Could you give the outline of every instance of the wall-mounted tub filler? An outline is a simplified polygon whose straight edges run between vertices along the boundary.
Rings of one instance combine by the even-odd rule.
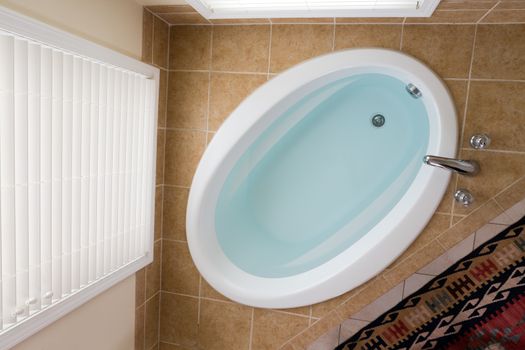
[[[451,97],[439,78],[418,60],[398,52],[379,49],[356,49],[326,55],[295,66],[266,83],[244,100],[219,129],[202,158],[193,180],[187,210],[187,237],[192,257],[203,277],[218,291],[237,302],[258,307],[287,308],[311,304],[335,297],[366,282],[393,262],[411,243],[425,226],[441,200],[450,179],[450,173],[434,167],[424,166],[421,160],[425,154],[453,157],[456,151],[456,115]],[[389,117],[379,133],[370,119],[378,110]],[[410,82],[422,92],[421,98],[413,98],[405,89]]]
[[[480,170],[479,162],[472,160],[465,160],[443,157],[427,155],[422,159],[425,164],[437,167],[455,172],[461,175],[473,176],[478,174]]]

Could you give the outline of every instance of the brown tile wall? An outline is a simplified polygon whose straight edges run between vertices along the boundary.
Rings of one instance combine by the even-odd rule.
[[[161,67],[168,87],[166,113],[159,120],[159,162],[163,167],[158,173],[157,224],[164,226],[155,233],[163,235],[155,247],[161,251],[153,265],[138,273],[137,304],[137,323],[146,327],[137,327],[137,339],[153,347],[160,340],[160,349],[303,349],[329,329],[356,312],[508,207],[525,197],[525,144],[522,137],[525,133],[525,19],[520,12],[525,10],[524,1],[443,0],[433,17],[425,19],[384,18],[214,21],[213,26],[186,7],[160,7],[150,8],[158,17],[145,10],[145,35],[153,37],[145,42],[144,60]],[[365,284],[339,297],[316,305],[286,310],[264,310],[235,304],[219,294],[203,280],[191,261],[185,235],[185,209],[190,184],[196,166],[209,141],[224,120],[243,98],[274,75],[303,60],[329,52],[353,47],[382,47],[400,50],[419,58],[437,72],[445,80],[455,101],[458,114],[460,157],[476,159],[482,164],[482,173],[475,178],[453,177],[446,195],[430,223],[408,250],[385,271]],[[489,151],[475,151],[467,147],[467,137],[476,132],[488,132],[494,139]],[[467,209],[456,205],[452,198],[453,190],[466,186],[477,196],[476,204]],[[174,24],[166,34],[167,26],[162,19]],[[169,55],[160,54],[169,46]]]
[[[169,24],[145,8],[143,15],[143,34],[142,61],[155,66],[160,69],[160,83],[158,112],[156,185],[155,202],[154,259],[153,263],[136,273],[136,305],[135,328],[135,350],[142,350],[156,349],[159,347],[160,297],[161,282],[162,234],[163,204],[164,165],[166,138],[167,92],[169,31]]]

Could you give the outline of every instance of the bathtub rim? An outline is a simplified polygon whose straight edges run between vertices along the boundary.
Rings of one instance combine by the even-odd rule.
[[[295,102],[291,96],[303,97],[307,86],[312,91],[334,80],[361,73],[384,73],[395,77],[407,83],[412,82],[422,90],[425,106],[429,115],[430,137],[427,153],[448,157],[456,156],[457,130],[455,108],[447,88],[436,74],[418,60],[399,52],[385,49],[352,49],[332,53],[309,60],[291,68],[264,84],[243,101],[219,129],[202,157],[194,177],[189,196],[187,211],[187,238],[192,258],[199,271],[212,287],[229,298],[240,303],[260,307],[283,308],[304,306],[335,297],[360,285],[378,274],[404,252],[417,237],[432,216],[446,190],[450,176],[448,172],[431,167],[423,166],[406,193],[394,207],[370,232],[337,256],[313,269],[296,275],[278,278],[258,277],[245,272],[233,264],[221,250],[214,230],[216,201],[225,178],[238,159],[255,139],[280,115],[279,108],[284,110]],[[424,99],[430,93],[432,98]]]

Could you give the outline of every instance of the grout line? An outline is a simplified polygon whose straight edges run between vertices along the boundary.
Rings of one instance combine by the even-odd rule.
[[[490,10],[488,9],[476,9],[472,8],[474,9],[436,9],[436,11],[443,12],[476,12],[486,10]],[[491,1],[485,1],[488,2],[493,2]]]
[[[188,244],[187,243],[187,241],[181,240],[172,239],[168,238],[164,238],[163,240],[169,242],[184,243]]]
[[[209,131],[205,129],[207,128],[202,129],[198,128],[179,128],[167,127],[162,129],[169,131],[184,131],[197,132],[201,132],[205,133]],[[216,131],[211,131],[214,132]]]
[[[512,154],[524,155],[525,153],[525,151],[516,151],[508,150],[488,149],[482,149],[476,150],[472,148],[466,147],[462,147],[461,150],[466,151],[484,152],[488,152]]]
[[[160,328],[161,321],[160,323],[161,317],[160,319],[161,311],[161,305],[162,293],[160,293],[162,284],[162,266],[163,242],[164,241],[160,240],[160,253],[158,258],[159,260],[159,292],[158,290],[159,296],[159,303],[158,307],[159,311],[158,320],[157,326],[158,324],[158,331],[157,340],[160,341],[160,332],[161,326]],[[162,231],[161,234],[162,236]]]
[[[443,26],[455,25],[462,26],[472,26],[476,24],[476,22],[464,22],[460,23],[456,22],[425,22],[415,23],[409,22],[411,23],[406,23],[406,25],[411,26],[430,26],[434,25]]]
[[[145,337],[146,331],[146,304],[148,300],[145,300],[143,305],[144,309],[143,331],[144,335],[143,344],[142,348],[145,349],[146,347],[146,335]],[[144,267],[144,296],[146,292],[146,270]]]
[[[472,49],[468,77],[467,86],[465,104],[464,108],[461,128],[461,132],[459,141],[459,145],[462,145],[464,140],[464,136],[466,120],[468,108],[471,81],[473,65],[474,60],[476,43],[477,37],[478,23],[474,27],[474,33],[472,45]],[[451,213],[452,215],[450,221],[450,226],[453,227],[453,221],[455,205],[455,201],[452,202]],[[459,176],[455,176],[455,184],[454,189],[456,189],[458,185],[459,180]],[[459,151],[461,152],[461,148]]]
[[[186,12],[156,12],[160,15],[161,14],[179,15],[182,14],[186,15],[191,14],[199,14],[199,13],[195,11],[191,12],[192,11],[188,11]],[[155,13],[154,11],[153,13]]]
[[[454,246],[458,244],[456,244],[453,246],[449,248],[445,248],[441,242],[440,241],[438,236],[435,240],[436,243],[442,248],[444,252],[440,256],[447,253],[450,249],[454,247]],[[435,260],[434,258],[434,260],[429,263],[431,263]],[[458,242],[459,243],[462,241]]]
[[[481,25],[515,25],[524,24],[525,22],[525,21],[520,21],[516,22],[490,22],[478,23]],[[515,10],[507,10],[510,11],[517,11]],[[500,11],[502,10],[498,10],[496,11]]]
[[[266,72],[258,72],[242,71],[238,71],[214,70],[210,68],[209,70],[201,70],[181,69],[172,69],[168,71],[172,72],[176,72],[195,73],[207,73],[209,72],[217,74],[235,74],[256,75],[265,75],[268,73]]]
[[[435,277],[439,275],[435,275],[426,273],[418,272],[413,273],[415,274],[424,275],[424,276]],[[427,265],[431,264],[436,260],[439,258],[439,257],[435,259],[428,264]]]
[[[250,329],[249,338],[249,350],[252,350],[253,332],[254,324],[254,310],[255,310],[252,306],[251,315]]]
[[[351,319],[363,322],[371,323],[373,321],[358,318],[350,316],[350,317],[347,318],[350,319]],[[377,298],[378,300],[381,296]]]
[[[335,17],[334,19],[332,35],[332,46],[331,50],[332,52],[335,51],[336,34],[336,32]]]
[[[167,42],[166,59],[166,66],[169,71],[170,63],[170,49],[171,33],[171,29],[169,25],[168,26],[168,33]],[[168,85],[167,83],[166,81],[166,85]],[[167,101],[167,98],[166,99]]]
[[[403,22],[399,22],[393,22],[395,23],[389,22],[342,22],[338,22],[337,21],[336,26],[358,26],[362,25],[385,26],[402,26]]]
[[[157,344],[160,343],[161,336],[160,332],[161,328],[161,305],[162,293],[159,292],[158,310],[159,312],[158,311],[157,329],[158,327],[157,334]]]
[[[161,203],[160,232],[160,252],[158,257],[159,271],[159,302],[158,309],[159,311],[157,323],[158,330],[157,335],[157,341],[159,344],[161,336],[160,332],[161,328],[161,303],[162,295],[160,291],[162,287],[163,263],[162,264],[163,248],[163,243],[162,238],[164,235],[164,200],[165,198],[164,193],[166,188],[162,187],[161,198]],[[165,91],[164,114],[162,117],[164,122],[164,126],[167,126],[168,97],[169,87],[169,77],[170,55],[171,30],[168,23],[168,33],[166,59],[168,70],[165,74],[166,75],[165,82]],[[163,147],[164,151],[163,167],[162,172],[162,177],[163,183],[165,178],[166,164],[166,154],[167,134],[164,130],[164,143]],[[153,249],[154,251],[155,245],[154,244]]]
[[[213,298],[212,297],[208,297],[192,295],[183,293],[167,291],[168,290],[162,290],[163,293],[180,296],[188,297],[196,299],[200,299],[208,301],[218,302],[227,304],[238,305],[238,303],[232,301]],[[278,309],[268,309],[274,312],[295,316],[306,318],[308,318],[311,316],[305,314],[295,313]],[[317,317],[312,317],[313,320]]]
[[[465,256],[469,254],[473,251],[474,251],[475,248],[475,244],[477,236],[477,232],[479,229],[473,232],[474,237],[473,238],[472,245],[471,249]]]
[[[268,81],[270,78],[271,60],[271,56],[272,52],[271,47],[272,49],[273,35],[273,25],[271,22],[270,27],[269,38],[268,57],[268,65],[266,75]]]
[[[498,196],[510,188],[520,181],[524,179],[525,179],[525,176],[522,176],[510,184],[494,195],[491,199],[494,199],[494,202],[504,211],[506,211],[506,209],[504,209],[496,199]]]
[[[154,298],[159,294],[160,294],[161,291],[160,290],[156,292],[152,295],[152,296],[147,299],[146,300],[144,304],[145,304],[150,301]]]
[[[505,212],[511,208],[513,207],[507,208],[509,209],[504,209],[502,205],[498,202],[495,200],[496,205],[502,210],[502,213],[498,215],[498,216],[505,213]],[[501,225],[503,224],[498,224]]]
[[[472,78],[469,80],[473,81],[492,82],[506,82],[521,83],[525,83],[525,80],[511,79],[497,79],[479,78]]]
[[[458,178],[460,177],[455,174],[453,174],[452,177],[453,178],[449,181],[453,181],[454,183],[452,191],[453,193],[451,200],[450,198],[451,203],[450,216],[449,224],[449,228],[453,226],[454,224],[454,214],[455,202],[454,193],[458,186]]]
[[[216,25],[210,22],[206,23],[198,22],[200,23],[169,23],[170,27],[173,26],[211,26]]]
[[[476,23],[477,24],[481,23],[483,19],[485,19],[489,13],[497,7],[501,2],[501,0],[499,1],[484,14]]]
[[[147,11],[152,14],[152,15],[168,25],[169,27],[170,25],[170,23],[166,21],[166,20],[161,17],[156,13],[152,11],[145,6],[143,6],[143,9]]]
[[[207,148],[208,142],[209,123],[211,99],[211,74],[213,54],[213,45],[214,31],[212,26],[210,33],[210,41],[209,54],[208,77],[208,82],[207,105],[206,117],[205,140],[205,149]],[[200,306],[200,301],[199,304]]]
[[[313,308],[314,307],[310,306],[309,311],[309,316],[308,314],[309,320],[308,325],[309,327],[312,323],[312,318]]]
[[[169,342],[170,341],[166,341],[162,340],[164,341],[159,341],[159,344],[162,343],[175,346],[180,347],[181,347],[181,344],[177,343]]]
[[[459,81],[464,82],[468,81],[468,78],[443,78],[443,80],[448,81]]]
[[[405,23],[407,19],[406,17],[405,17],[402,22],[401,25],[401,32],[400,41],[400,45],[399,49],[402,50],[403,48],[404,31]]]
[[[167,290],[163,290],[160,292],[167,294],[179,296],[187,297],[195,299],[196,299],[200,298],[197,296],[183,293],[173,292]],[[204,298],[207,299],[209,298]]]
[[[199,275],[199,279],[198,298],[197,321],[198,326],[200,323],[201,308],[202,290],[202,275]]]
[[[177,188],[186,189],[190,189],[190,187],[188,186],[177,185],[169,184],[164,184],[161,186],[168,187]]]
[[[305,318],[309,318],[311,317],[310,314],[306,315],[307,314],[296,313],[288,311],[284,311],[283,309],[269,309],[274,312],[288,315],[297,316]],[[313,320],[316,317],[312,317]]]

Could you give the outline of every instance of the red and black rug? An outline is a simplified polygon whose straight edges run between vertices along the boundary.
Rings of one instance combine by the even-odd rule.
[[[456,263],[440,275],[436,277],[416,292],[409,296],[338,346],[336,350],[366,349],[397,350],[433,349],[454,350],[525,350],[525,217],[524,217]]]

